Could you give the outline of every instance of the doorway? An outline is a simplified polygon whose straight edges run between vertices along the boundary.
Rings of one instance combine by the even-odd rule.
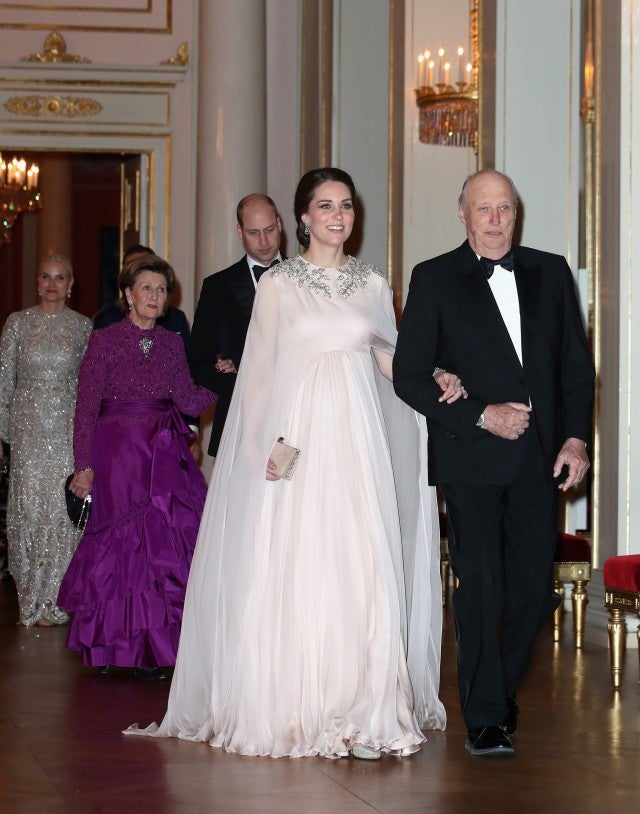
[[[28,151],[28,158],[40,165],[43,208],[40,212],[22,214],[14,225],[11,244],[0,246],[0,328],[10,312],[28,307],[36,303],[35,278],[39,261],[48,253],[59,252],[69,256],[74,266],[75,280],[70,307],[91,318],[104,306],[113,303],[117,297],[117,278],[122,252],[129,246],[142,241],[141,230],[147,224],[143,206],[145,182],[140,173],[141,154],[102,152],[46,152]],[[46,218],[49,225],[44,236],[42,227]],[[12,154],[10,148],[2,153]]]

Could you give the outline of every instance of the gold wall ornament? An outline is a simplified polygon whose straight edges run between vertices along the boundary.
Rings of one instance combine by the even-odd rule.
[[[32,54],[27,57],[23,57],[20,61],[29,62],[54,63],[88,63],[92,60],[76,55],[71,55],[67,53],[67,46],[65,40],[59,32],[53,30],[46,38],[44,44],[44,52],[40,53]]]
[[[163,61],[159,64],[163,65],[186,66],[189,64],[189,52],[188,43],[185,41],[179,45],[177,52],[177,56]]]
[[[4,104],[5,109],[18,116],[40,117],[44,116],[74,118],[93,116],[101,112],[103,108],[102,104],[95,100],[87,97],[59,96],[46,97],[31,95],[30,96],[14,97],[9,98]]]

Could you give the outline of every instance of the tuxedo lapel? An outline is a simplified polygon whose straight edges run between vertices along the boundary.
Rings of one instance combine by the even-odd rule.
[[[514,247],[514,255],[516,262],[515,276],[519,299],[523,361],[526,362],[529,358],[535,343],[537,327],[539,323],[540,303],[541,270],[539,265],[525,266],[518,257],[517,247]]]
[[[242,313],[249,317],[251,314],[255,293],[255,289],[254,284],[248,264],[246,255],[233,267],[233,271],[228,280],[228,285],[231,296],[235,299]]]

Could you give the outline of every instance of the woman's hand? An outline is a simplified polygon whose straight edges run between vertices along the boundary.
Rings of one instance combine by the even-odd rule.
[[[276,475],[274,471],[277,467],[277,466],[270,457],[268,460],[266,471],[266,479],[270,481],[276,481],[280,479],[280,476]]]
[[[218,358],[215,366],[217,371],[223,373],[236,373],[237,371],[235,365],[231,359],[222,359]]]
[[[443,392],[438,401],[452,404],[461,397],[466,399],[468,394],[462,383],[461,379],[455,374],[440,368],[436,368],[434,372],[434,377]]]
[[[82,499],[91,493],[94,474],[92,470],[84,470],[79,473],[75,473],[69,487],[73,494]]]

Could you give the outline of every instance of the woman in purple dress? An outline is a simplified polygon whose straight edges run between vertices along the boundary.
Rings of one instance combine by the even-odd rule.
[[[206,492],[206,483],[189,450],[190,432],[179,413],[198,415],[217,400],[217,395],[192,383],[181,338],[154,323],[164,312],[176,281],[173,269],[162,259],[152,255],[142,257],[125,266],[119,276],[120,302],[129,318],[93,333],[80,369],[74,431],[75,474],[70,487],[78,497],[92,496],[92,510],[86,529],[61,585],[57,604],[73,614],[67,648],[80,651],[84,665],[96,666],[105,675],[110,665],[136,668],[142,677],[163,678],[163,667],[175,664],[187,579]]]

